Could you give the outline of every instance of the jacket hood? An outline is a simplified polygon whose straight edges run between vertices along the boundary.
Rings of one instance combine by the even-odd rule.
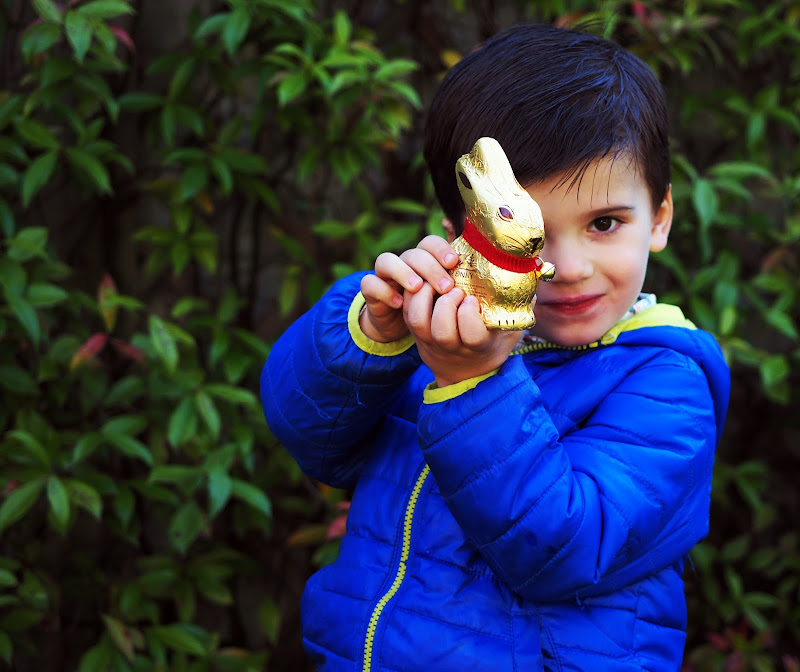
[[[684,316],[680,308],[666,304],[657,304],[651,308],[618,323],[599,342],[604,345],[613,344],[636,346],[657,346],[672,349],[694,360],[705,373],[714,402],[714,407],[717,423],[717,441],[719,441],[727,412],[730,390],[730,371],[721,349],[712,335],[698,328]]]

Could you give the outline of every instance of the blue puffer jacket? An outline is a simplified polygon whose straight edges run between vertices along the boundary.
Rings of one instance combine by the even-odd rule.
[[[433,377],[412,346],[399,354],[368,354],[355,343],[346,321],[355,322],[359,275],[342,280],[277,342],[262,373],[262,395],[268,424],[309,475],[334,486],[355,488],[348,524],[338,559],[309,579],[302,602],[304,645],[320,671],[462,672],[467,671],[535,672],[539,670],[675,672],[680,667],[685,637],[686,615],[682,571],[685,554],[707,533],[713,452],[723,425],[729,390],[729,371],[714,340],[688,323],[676,308],[658,305],[622,322],[597,344],[576,350],[535,345],[509,358],[498,372],[453,397],[449,388],[426,390]]]

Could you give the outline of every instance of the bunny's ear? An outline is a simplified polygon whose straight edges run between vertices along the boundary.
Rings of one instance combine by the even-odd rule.
[[[496,178],[502,182],[507,182],[515,176],[505,153],[498,141],[490,137],[481,137],[474,145],[470,153],[471,165],[478,171],[484,175],[488,175],[493,182]]]

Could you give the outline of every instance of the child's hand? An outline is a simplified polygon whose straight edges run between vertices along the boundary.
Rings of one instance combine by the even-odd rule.
[[[446,269],[454,267],[458,261],[458,256],[446,241],[438,236],[430,235],[423,239],[416,248],[403,252],[400,256],[390,253],[383,253],[375,261],[375,275],[366,275],[361,281],[361,291],[366,301],[366,306],[359,319],[361,329],[366,336],[375,341],[386,343],[396,341],[408,335],[409,331],[403,316],[404,292],[410,296],[417,292],[426,284],[437,289],[440,294],[448,292],[455,284]]]
[[[480,313],[477,299],[456,288],[437,298],[431,285],[427,283],[414,293],[406,292],[404,303],[404,315],[406,323],[414,337],[421,358],[433,372],[438,386],[442,387],[488,373],[502,365],[520,339],[520,333],[513,331],[491,331],[486,328]]]

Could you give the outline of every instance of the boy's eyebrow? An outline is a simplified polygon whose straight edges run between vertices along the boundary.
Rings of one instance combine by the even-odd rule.
[[[617,213],[625,210],[626,212],[635,210],[635,206],[623,205],[610,205],[592,210],[586,213],[587,217],[593,218],[593,219],[608,215],[613,213]]]

